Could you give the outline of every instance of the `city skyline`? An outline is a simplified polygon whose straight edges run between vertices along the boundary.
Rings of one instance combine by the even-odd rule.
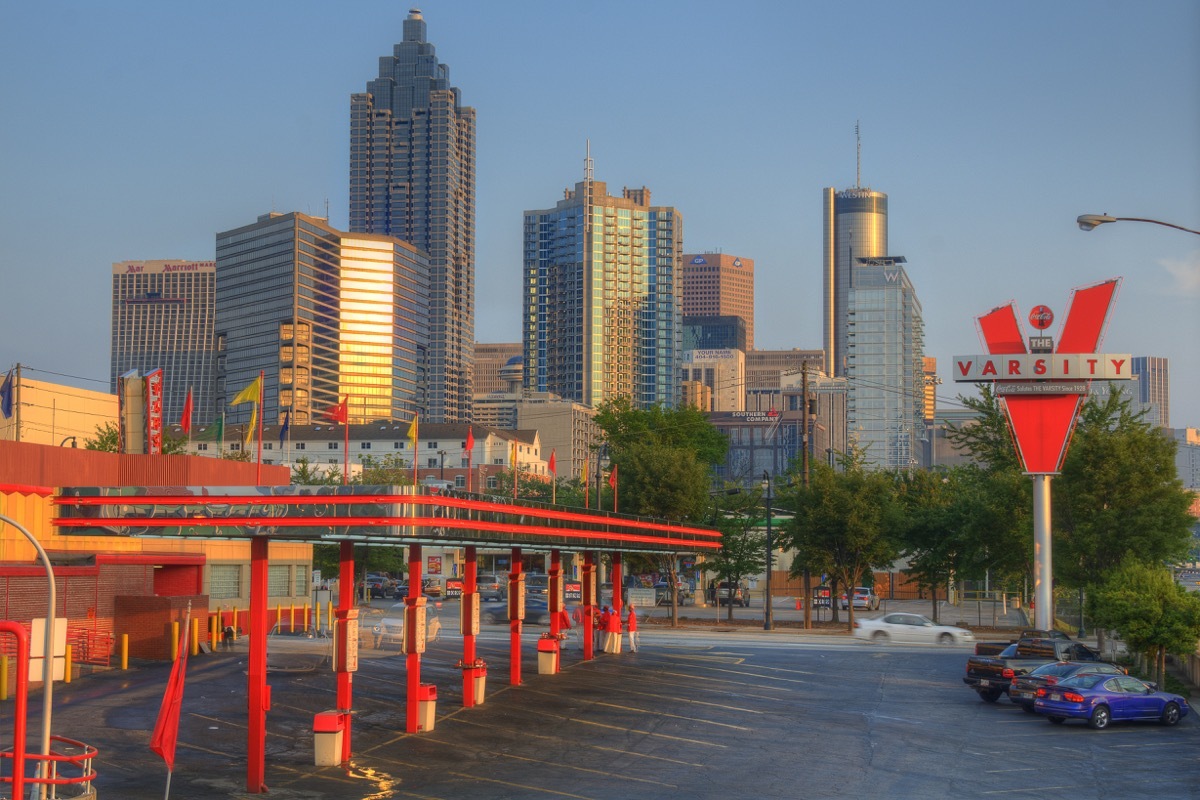
[[[1183,1],[1096,11],[1093,5],[1019,3],[1001,9],[868,3],[855,10],[761,3],[730,11],[726,4],[665,2],[584,8],[438,1],[421,4],[442,61],[451,64],[465,104],[479,110],[476,340],[513,342],[520,338],[522,209],[541,207],[577,174],[586,141],[610,185],[650,186],[684,215],[687,252],[725,251],[756,260],[756,345],[761,348],[818,348],[822,343],[820,285],[823,188],[871,187],[889,196],[889,250],[904,257],[926,313],[926,354],[937,358],[944,381],[938,404],[952,405],[949,357],[979,350],[974,317],[1014,299],[1021,314],[1044,302],[1062,319],[1071,289],[1123,276],[1104,349],[1171,359],[1172,425],[1200,426],[1200,367],[1193,343],[1200,339],[1200,238],[1154,226],[1123,222],[1083,234],[1073,222],[1082,212],[1147,217],[1195,227],[1200,223],[1200,62],[1200,7]],[[166,258],[213,260],[213,235],[273,210],[328,215],[333,228],[348,227],[348,99],[400,37],[407,9],[379,3],[346,4],[344,23],[316,3],[254,7],[232,12],[119,3],[99,9],[80,3],[67,14],[36,6],[12,7],[0,39],[0,101],[15,112],[0,136],[4,148],[1,276],[11,302],[0,322],[0,367],[21,361],[39,377],[67,375],[91,390],[107,385],[107,283],[112,262]],[[87,63],[87,91],[70,94],[70,113],[88,123],[82,140],[67,125],[35,125],[65,113],[63,86],[74,85]],[[609,52],[603,70],[559,70],[575,57],[582,38]],[[749,74],[716,53],[735,40],[738,51],[756,57]],[[861,119],[861,173],[853,128]],[[854,30],[851,40],[828,35],[833,30]]]

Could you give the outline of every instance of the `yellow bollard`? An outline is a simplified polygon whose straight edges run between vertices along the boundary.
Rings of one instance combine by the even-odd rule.
[[[73,647],[69,643],[66,647],[65,655],[64,676],[64,683],[71,683]]]
[[[127,633],[125,634],[121,634],[120,657],[121,670],[128,670],[129,648],[129,637]]]
[[[174,661],[178,659],[179,655],[179,621],[173,621],[171,625],[171,660]]]
[[[334,624],[334,606],[332,601],[328,601],[327,608],[327,628],[332,631]]]
[[[193,617],[191,620],[192,625],[190,633],[190,655],[195,656],[199,655],[199,625],[200,621],[198,617]]]
[[[296,607],[294,601],[290,604],[289,625],[289,633],[295,634],[295,617]]]
[[[8,700],[8,679],[9,663],[7,655],[0,657],[0,701]]]
[[[234,633],[234,639],[236,640],[238,637],[238,627],[237,620],[238,610],[236,606],[232,610],[232,626]]]
[[[305,602],[303,612],[305,629],[307,630],[311,627],[310,620],[310,615],[311,611],[309,602]]]
[[[215,652],[218,647],[218,641],[219,619],[217,615],[210,615],[210,646],[212,651]]]
[[[277,604],[275,626],[277,634],[282,634],[283,630],[282,619],[283,605],[281,601]]]

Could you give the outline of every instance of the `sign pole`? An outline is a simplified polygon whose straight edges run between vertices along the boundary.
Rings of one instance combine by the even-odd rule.
[[[1041,630],[1053,630],[1053,596],[1051,530],[1051,474],[1034,474],[1033,481],[1034,559],[1035,563],[1034,586],[1035,612],[1035,627]]]

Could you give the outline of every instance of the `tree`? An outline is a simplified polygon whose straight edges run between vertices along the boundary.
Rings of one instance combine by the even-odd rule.
[[[860,582],[865,571],[890,564],[898,553],[894,533],[898,527],[893,515],[898,513],[893,474],[865,470],[861,463],[849,462],[844,472],[836,472],[825,464],[819,464],[811,469],[809,486],[795,488],[796,514],[783,539],[807,558],[811,558],[810,565],[824,563],[849,595]],[[854,628],[854,609],[850,601],[849,627]],[[804,562],[797,559],[795,570]]]
[[[107,422],[96,426],[94,438],[85,439],[85,449],[98,451],[115,453],[119,452],[120,433],[118,424],[111,422]],[[164,433],[161,452],[165,455],[187,455],[187,438]]]
[[[637,444],[647,444],[684,449],[692,452],[700,464],[711,465],[720,463],[724,460],[728,444],[726,437],[710,422],[704,413],[693,407],[669,408],[657,406],[642,410],[633,408],[627,397],[602,403],[598,408],[595,421],[604,433],[614,462],[630,447]]]
[[[1178,479],[1174,461],[1176,443],[1130,411],[1129,402],[1114,392],[1086,403],[1054,493],[1054,520],[1057,536],[1054,546],[1056,579],[1064,585],[1087,590],[1103,582],[1107,574],[1131,557],[1151,566],[1176,562],[1185,556],[1191,543],[1191,495]]]
[[[968,451],[975,461],[989,471],[1021,471],[1021,465],[1016,452],[1006,416],[992,387],[982,383],[978,399],[959,395],[958,400],[975,413],[977,418],[961,426],[949,426],[947,436],[957,449]]]
[[[1145,564],[1130,557],[1090,594],[1088,602],[1097,625],[1119,631],[1129,647],[1136,652],[1153,655],[1159,686],[1165,683],[1165,654],[1183,655],[1194,653],[1200,636],[1200,597],[1189,593],[1176,583],[1169,569]]]
[[[721,505],[717,510],[716,526],[722,534],[720,551],[706,562],[707,568],[716,573],[718,581],[727,581],[731,587],[739,585],[745,576],[761,573],[766,568],[765,535],[765,510],[762,500],[761,488],[750,493],[720,494]],[[728,606],[728,619],[733,620],[733,604],[731,591]],[[714,602],[719,603],[718,596],[714,596]]]
[[[299,457],[292,467],[291,484],[304,486],[319,485],[341,485],[340,475],[332,475],[315,467],[307,457]]]

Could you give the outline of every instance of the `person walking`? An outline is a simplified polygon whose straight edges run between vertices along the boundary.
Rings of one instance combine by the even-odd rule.
[[[628,612],[626,624],[629,640],[629,646],[630,652],[636,653],[638,649],[638,633],[636,612],[633,604],[628,604]]]
[[[607,623],[607,634],[605,642],[605,651],[613,654],[619,654],[621,650],[621,617],[618,609],[614,608],[609,615]]]
[[[560,649],[564,651],[567,650],[567,645],[569,640],[572,627],[571,620],[571,615],[564,607],[556,613],[558,618],[559,626]]]

